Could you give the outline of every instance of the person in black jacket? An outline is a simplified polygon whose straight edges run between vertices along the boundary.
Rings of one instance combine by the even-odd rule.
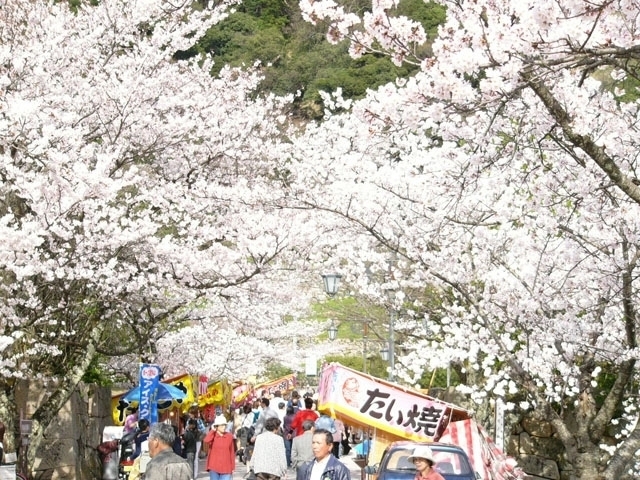
[[[175,439],[173,443],[172,448],[174,452],[175,453],[180,456],[183,457],[183,451],[182,438],[179,434],[178,427],[174,425],[172,425],[174,431]]]
[[[350,470],[332,454],[333,444],[333,434],[327,430],[319,429],[313,433],[312,447],[315,459],[305,463],[297,470],[296,480],[311,480],[312,472],[316,469],[320,469],[322,473],[317,477],[317,472],[314,472],[314,478],[319,478],[323,480],[351,480]]]
[[[146,419],[142,419],[138,421],[138,430],[135,437],[135,448],[133,453],[129,459],[133,460],[140,456],[142,452],[141,447],[144,442],[148,440],[150,428],[150,422]]]
[[[192,418],[187,421],[186,428],[183,435],[183,455],[187,460],[187,462],[191,465],[192,471],[196,470],[194,466],[196,461],[199,461],[196,457],[197,449],[197,419]]]

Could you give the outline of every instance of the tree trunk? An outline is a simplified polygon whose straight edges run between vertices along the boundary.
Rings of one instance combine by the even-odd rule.
[[[77,359],[78,363],[69,367],[68,373],[48,397],[38,407],[32,416],[33,428],[30,440],[30,444],[27,450],[26,459],[28,474],[28,478],[33,478],[33,470],[36,458],[36,454],[42,445],[44,438],[44,432],[49,425],[58,415],[58,413],[70,397],[73,392],[77,387],[92,361],[96,353],[96,346],[106,327],[107,322],[98,322],[91,333],[91,338],[85,355],[81,358]]]

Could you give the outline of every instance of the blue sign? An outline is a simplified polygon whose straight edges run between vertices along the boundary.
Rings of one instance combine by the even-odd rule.
[[[139,408],[138,419],[147,419],[151,424],[158,423],[158,411],[157,407],[156,394],[160,380],[161,370],[160,366],[151,364],[141,364],[140,369],[140,376],[139,381],[140,389]]]

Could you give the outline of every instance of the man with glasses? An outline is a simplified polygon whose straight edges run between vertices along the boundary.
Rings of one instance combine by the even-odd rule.
[[[175,440],[175,434],[172,426],[164,423],[155,423],[150,428],[148,442],[149,448],[149,452],[151,459],[146,467],[145,480],[193,480],[192,466],[183,458],[174,452],[172,446]]]

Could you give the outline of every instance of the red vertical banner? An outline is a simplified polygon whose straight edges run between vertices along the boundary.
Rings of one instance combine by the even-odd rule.
[[[200,375],[198,378],[198,396],[202,396],[207,394],[208,386],[208,377],[204,375]]]

